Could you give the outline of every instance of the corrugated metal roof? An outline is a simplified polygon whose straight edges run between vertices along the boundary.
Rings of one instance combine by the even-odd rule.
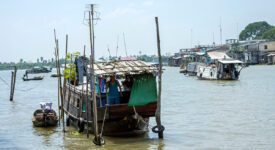
[[[212,59],[230,59],[230,58],[226,53],[222,52],[207,52],[208,56]]]
[[[158,70],[159,69],[143,61],[139,60],[134,60],[128,61],[118,60],[120,61],[102,62],[97,62],[94,64],[95,74],[101,75],[120,74],[136,74],[151,73]],[[90,65],[88,65],[88,68],[90,68]]]

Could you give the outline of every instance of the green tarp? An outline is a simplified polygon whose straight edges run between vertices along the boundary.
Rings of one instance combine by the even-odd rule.
[[[133,85],[131,91],[130,99],[128,105],[129,106],[136,106],[145,105],[151,102],[156,101],[157,101],[157,92],[156,77],[155,77],[151,74],[142,74],[144,75],[139,75],[134,77],[133,80]]]

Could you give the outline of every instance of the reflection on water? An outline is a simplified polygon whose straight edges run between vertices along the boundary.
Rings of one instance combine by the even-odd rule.
[[[9,102],[9,86],[0,81],[0,148],[7,149],[110,149],[117,149],[121,150],[136,149],[274,149],[275,145],[275,80],[274,76],[275,72],[275,66],[252,66],[243,70],[238,81],[215,81],[199,80],[195,77],[187,77],[179,73],[179,68],[166,68],[163,75],[162,116],[162,122],[166,127],[163,140],[159,140],[157,135],[150,131],[143,136],[127,138],[105,137],[107,144],[101,147],[95,146],[92,142],[92,134],[88,140],[85,134],[77,135],[72,134],[68,131],[76,131],[73,127],[67,128],[68,132],[63,133],[61,126],[46,129],[42,128],[33,127],[31,120],[31,116],[35,109],[39,108],[39,101],[52,101],[54,109],[57,110],[57,78],[51,78],[49,74],[42,74],[46,77],[41,81],[22,82],[22,78],[24,71],[18,71],[14,100],[13,102]],[[10,78],[10,71],[0,71],[0,76],[9,84]],[[155,118],[151,118],[150,124],[155,126]]]

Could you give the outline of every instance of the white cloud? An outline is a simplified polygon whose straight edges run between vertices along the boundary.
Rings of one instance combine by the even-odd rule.
[[[148,1],[143,2],[144,7],[145,6],[149,6],[153,5],[153,1],[150,0]]]

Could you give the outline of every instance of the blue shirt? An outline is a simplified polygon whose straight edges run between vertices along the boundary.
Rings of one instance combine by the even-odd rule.
[[[119,97],[118,86],[118,82],[116,79],[112,84],[111,80],[108,84],[109,88],[109,91],[108,96],[111,97]]]

